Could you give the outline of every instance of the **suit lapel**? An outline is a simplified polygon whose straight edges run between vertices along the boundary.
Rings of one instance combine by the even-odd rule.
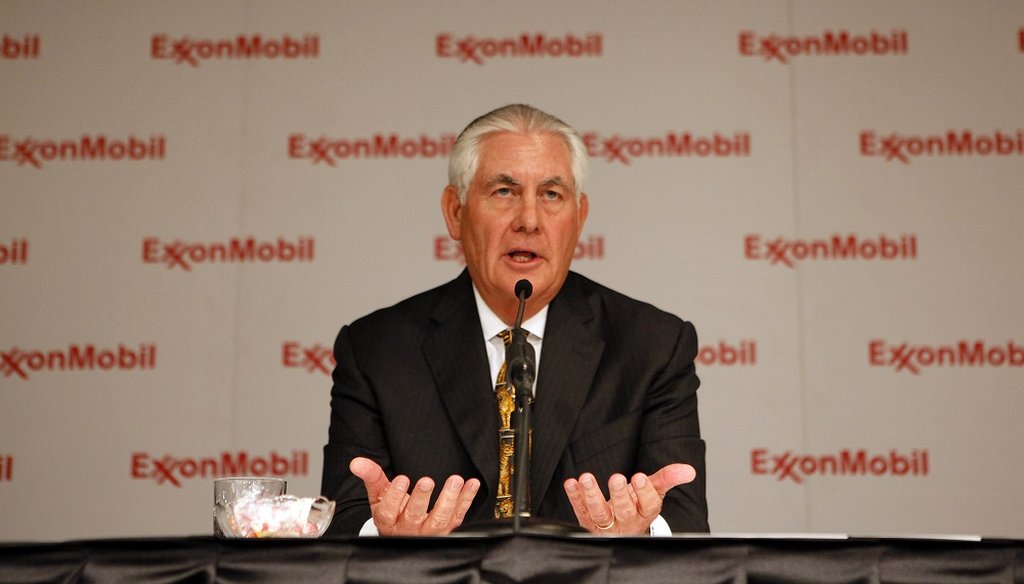
[[[553,473],[568,444],[569,439],[588,394],[604,348],[604,343],[592,322],[594,314],[579,288],[575,274],[570,273],[561,292],[551,303],[543,342],[540,368],[537,385],[537,396],[533,412],[534,428],[531,485],[535,509],[548,490]]]
[[[498,465],[497,442],[498,415],[483,342],[481,328],[468,272],[464,272],[446,288],[432,315],[433,326],[426,336],[423,349],[442,402],[463,446],[473,462],[484,485],[494,492]]]

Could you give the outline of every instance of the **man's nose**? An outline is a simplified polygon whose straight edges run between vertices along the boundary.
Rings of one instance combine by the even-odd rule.
[[[537,231],[539,226],[538,202],[536,197],[528,196],[519,197],[519,203],[516,208],[517,213],[516,216],[515,230],[530,233]]]

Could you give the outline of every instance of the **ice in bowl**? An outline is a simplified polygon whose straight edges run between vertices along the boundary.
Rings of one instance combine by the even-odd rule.
[[[296,497],[289,494],[266,498],[252,497],[242,498],[227,504],[217,504],[214,509],[214,515],[225,537],[232,538],[313,538],[320,537],[328,527],[334,515],[335,503],[323,497]]]

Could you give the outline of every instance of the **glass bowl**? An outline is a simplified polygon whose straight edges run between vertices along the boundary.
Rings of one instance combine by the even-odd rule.
[[[214,507],[214,516],[224,536],[228,538],[316,538],[321,536],[330,524],[334,515],[335,503],[321,496],[301,498],[290,495],[261,498],[255,497],[242,498],[227,504],[219,504]]]

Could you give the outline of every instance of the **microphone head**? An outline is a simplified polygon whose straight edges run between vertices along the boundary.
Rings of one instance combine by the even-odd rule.
[[[532,294],[533,288],[530,280],[523,279],[518,281],[515,285],[515,295],[520,298],[524,300],[529,298]]]

